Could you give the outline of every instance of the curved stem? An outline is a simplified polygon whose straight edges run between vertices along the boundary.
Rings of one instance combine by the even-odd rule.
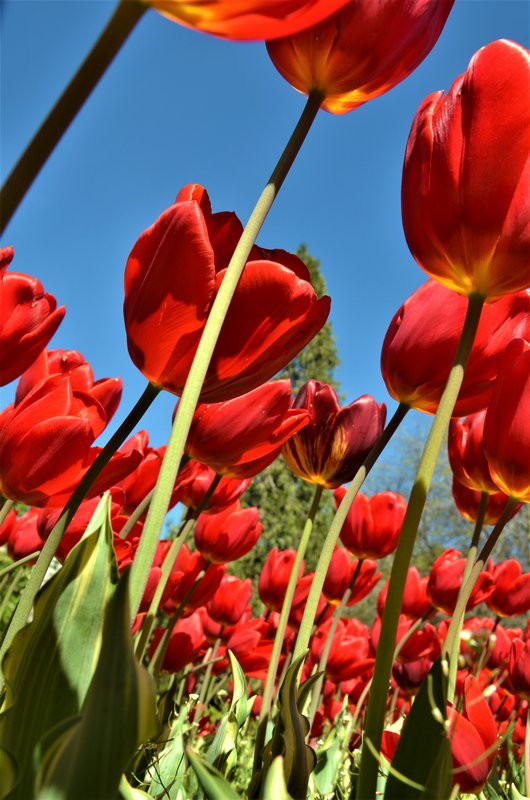
[[[464,586],[470,574],[476,559],[480,537],[486,512],[489,495],[487,492],[481,492],[481,496],[480,503],[471,543],[466,562],[462,579],[462,586]],[[457,620],[455,620],[455,632],[452,639],[451,650],[448,654],[449,661],[448,682],[447,698],[449,702],[453,703],[455,694],[459,655],[460,655],[460,638],[464,621],[464,614]],[[454,613],[452,619],[456,619]]]
[[[146,495],[130,515],[123,527],[119,533],[119,538],[126,539],[137,523],[143,516],[148,509],[154,493],[154,488],[146,494]]]
[[[462,383],[465,368],[471,351],[484,301],[481,296],[473,294],[468,297],[467,313],[452,368],[429,433],[418,467],[402,527],[397,550],[394,557],[382,621],[381,632],[366,716],[360,770],[357,788],[357,798],[375,797],[378,770],[378,759],[374,757],[371,747],[378,753],[380,748],[393,655],[406,578],[420,521],[440,450]]]
[[[27,147],[3,185],[0,195],[0,234],[4,231],[25,195],[48,158],[131,32],[147,8],[145,4],[136,0],[121,0],[104,30],[89,54]]]
[[[32,569],[28,582],[22,593],[9,627],[6,631],[0,650],[0,662],[17,632],[25,625],[36,595],[60,543],[62,536],[91,486],[113,455],[133,430],[146,411],[160,392],[158,388],[149,383],[142,395],[127,417],[100,452],[77,486],[64,508],[56,524],[44,544],[36,563]]]
[[[39,554],[39,551],[36,551],[24,557],[13,562],[7,566],[0,570],[0,578],[7,574],[28,563],[37,558]]]
[[[307,650],[315,617],[317,612],[320,596],[335,547],[349,510],[366,477],[410,408],[406,404],[400,404],[380,437],[368,455],[363,464],[354,477],[336,513],[323,544],[301,622],[293,656],[293,661]]]
[[[14,501],[8,498],[4,501],[0,510],[0,525],[2,525],[6,518],[9,513],[15,504]]]
[[[260,723],[269,714],[272,700],[272,695],[286,629],[299,575],[300,570],[323,491],[323,485],[316,484],[312,502],[298,547],[291,571],[276,632],[270,660],[266,678],[259,719]]]
[[[464,618],[467,604],[474,586],[492,550],[510,517],[517,502],[515,498],[511,497],[508,502],[500,518],[487,539],[465,582],[463,581],[452,618],[446,636],[442,651],[449,655],[456,649],[459,636],[459,620]]]
[[[180,400],[153,498],[131,572],[130,584],[131,618],[135,618],[154,556],[159,535],[168,508],[171,489],[178,471],[192,419],[206,374],[226,315],[252,247],[276,196],[316,116],[323,98],[321,93],[313,91],[309,96],[301,116],[289,141],[258,201],[245,227],[231,259],[208,317]]]

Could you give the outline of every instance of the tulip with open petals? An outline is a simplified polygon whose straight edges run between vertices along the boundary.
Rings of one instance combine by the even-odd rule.
[[[336,114],[345,113],[386,92],[408,76],[423,60],[437,41],[455,0],[352,0],[344,8],[317,25],[296,35],[269,42],[267,48],[273,63],[286,80],[300,92],[307,93],[316,90],[322,93],[324,100],[322,108]]]
[[[196,184],[182,189],[173,205],[165,211],[152,226],[143,232],[130,253],[125,270],[124,316],[129,353],[135,365],[153,385],[181,395],[209,313],[242,230],[241,224],[235,215],[230,213],[212,214],[206,190]],[[217,402],[230,399],[250,391],[271,378],[289,362],[322,328],[329,314],[330,301],[328,297],[318,299],[311,284],[308,270],[299,258],[280,250],[266,251],[254,246],[228,310],[200,395],[200,402]]]
[[[513,41],[499,40],[486,45],[474,55],[465,73],[457,78],[446,95],[441,91],[429,95],[420,106],[413,123],[405,154],[402,188],[402,209],[404,230],[409,247],[419,266],[447,287],[464,295],[476,293],[491,301],[502,296],[528,287],[530,283],[530,135],[530,52]]]
[[[304,409],[310,413],[310,423],[289,439],[282,447],[282,456],[291,470],[305,481],[333,489],[352,479],[377,440],[383,432],[386,414],[385,404],[377,404],[373,397],[365,394],[341,410],[336,392],[330,385],[311,379],[300,389],[294,403],[295,409]]]

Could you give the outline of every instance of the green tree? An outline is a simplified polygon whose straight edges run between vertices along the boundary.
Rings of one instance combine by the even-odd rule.
[[[314,492],[314,486],[301,480],[292,473],[281,457],[254,479],[242,499],[242,506],[259,506],[264,530],[257,545],[246,557],[231,565],[230,571],[241,577],[251,577],[257,582],[263,564],[270,550],[275,546],[281,549],[297,547]],[[312,378],[330,384],[338,391],[339,386],[334,374],[339,361],[335,340],[330,322],[327,322],[319,333],[286,368],[280,377],[290,378],[295,395],[307,380]],[[323,495],[306,555],[306,568],[315,568],[322,541],[334,515],[334,504],[331,491],[325,491]],[[319,297],[326,293],[325,282],[319,268],[320,262],[309,254],[304,244],[296,252],[309,269],[313,286]]]

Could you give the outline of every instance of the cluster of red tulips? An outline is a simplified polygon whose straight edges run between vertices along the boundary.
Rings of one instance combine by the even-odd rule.
[[[196,2],[123,0],[118,12],[138,19],[148,5],[184,24],[228,38],[265,38],[273,64],[308,100],[301,121],[245,229],[233,212],[213,212],[205,188],[189,184],[138,239],[125,263],[124,316],[130,358],[149,382],[143,396],[104,448],[95,444],[120,406],[121,379],[97,379],[81,353],[47,348],[65,313],[35,277],[12,271],[13,247],[0,249],[0,385],[18,380],[14,402],[0,413],[0,540],[13,560],[3,578],[24,568],[30,576],[1,643],[7,691],[0,713],[0,766],[6,765],[6,797],[79,797],[83,774],[105,775],[89,797],[131,796],[133,781],[139,796],[162,797],[141,747],[173,754],[175,797],[202,790],[208,798],[238,796],[229,783],[236,765],[229,753],[254,729],[255,747],[248,797],[338,796],[318,787],[327,757],[321,743],[342,741],[332,791],[347,763],[350,796],[372,799],[386,781],[385,797],[448,797],[483,791],[493,770],[497,798],[530,791],[530,627],[505,623],[530,611],[530,576],[514,558],[496,564],[491,553],[506,524],[530,498],[530,54],[520,45],[503,39],[481,48],[447,93],[431,93],[417,109],[405,155],[402,190],[403,225],[411,253],[430,278],[395,312],[382,346],[381,367],[385,385],[399,408],[388,422],[386,405],[365,394],[342,408],[333,387],[310,379],[294,398],[289,380],[273,379],[318,333],[328,318],[330,297],[317,297],[304,262],[282,249],[266,250],[254,243],[257,232],[317,111],[346,113],[404,80],[434,46],[452,6],[452,0],[336,0],[332,2]],[[259,508],[240,506],[250,482],[279,456],[300,479],[316,487],[298,550],[270,550],[260,575],[236,578],[227,567],[255,548],[263,531]],[[43,597],[56,617],[98,632],[87,651],[78,698],[64,717],[52,709],[45,680],[27,709],[20,699],[43,626]],[[447,430],[455,507],[474,525],[468,553],[445,549],[423,577],[410,562],[436,459]],[[358,490],[405,414],[413,408],[435,417],[409,500],[390,490],[367,496]],[[135,718],[159,717],[117,754],[110,747],[112,725],[128,728],[110,699],[99,700],[113,638],[123,646],[122,678]],[[136,430],[143,412],[163,389],[179,397],[168,447],[152,448],[146,430]],[[338,509],[314,572],[305,572],[304,555],[321,494],[331,489]],[[101,508],[105,509],[108,594],[94,601],[84,587],[99,573],[87,554]],[[351,615],[383,577],[377,561],[393,555],[392,574],[380,590],[371,627]],[[180,502],[185,508],[180,529],[160,538],[166,511]],[[159,683],[159,703],[146,693],[134,682],[145,667]],[[259,696],[242,712],[238,668]],[[231,672],[234,698],[219,727],[221,691]],[[432,749],[415,763],[406,750],[414,736]],[[123,595],[123,637],[107,622]],[[13,206],[21,175],[6,182],[6,208]],[[75,576],[81,582],[65,611],[59,600]],[[12,731],[18,708],[30,744]],[[37,595],[54,557],[62,567]],[[52,653],[63,655],[61,621]],[[490,615],[464,617],[483,602]],[[198,784],[182,774],[180,763],[190,764]],[[256,616],[251,577],[264,610]],[[95,763],[87,757],[87,730],[94,747]],[[189,729],[189,750],[177,750]],[[107,781],[106,758],[114,761]]]

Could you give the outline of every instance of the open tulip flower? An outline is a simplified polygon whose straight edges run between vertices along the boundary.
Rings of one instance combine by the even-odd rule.
[[[449,615],[453,613],[462,582],[466,561],[459,552],[450,547],[442,553],[433,563],[430,573],[427,588],[427,595],[432,604],[441,611]],[[479,575],[465,609],[470,609],[487,599],[494,589],[494,580],[492,574],[485,569]]]
[[[378,404],[370,395],[363,395],[349,405],[341,409],[336,392],[330,385],[311,379],[300,389],[294,403],[294,408],[308,410],[310,417],[309,424],[287,441],[282,447],[282,455],[291,470],[305,481],[322,485],[329,490],[351,480],[383,431],[386,415],[386,405]]]
[[[402,198],[403,225],[408,244],[418,264],[430,275],[449,288],[465,295],[476,293],[491,301],[503,295],[526,288],[530,282],[530,106],[530,55],[527,49],[506,39],[482,47],[473,57],[466,72],[457,78],[448,93],[436,92],[426,97],[417,112],[408,141],[403,169]]]
[[[284,0],[280,2],[267,0],[143,0],[146,4],[154,8],[167,17],[181,24],[202,32],[233,40],[267,40],[290,35],[318,23],[344,5],[350,0]]]
[[[260,472],[279,455],[281,445],[308,424],[310,418],[308,410],[292,407],[291,385],[289,379],[269,382],[239,397],[224,402],[199,404],[194,414],[186,445],[186,453],[192,458],[211,467],[215,472],[234,478],[249,478]]]
[[[401,613],[406,616],[414,619],[418,619],[428,613],[431,609],[434,610],[430,601],[427,596],[427,590],[428,576],[421,577],[416,567],[412,566],[408,570],[402,604]],[[382,616],[387,595],[388,589],[388,580],[379,593],[377,601],[377,613]]]
[[[327,602],[333,605],[339,605],[346,591],[351,590],[347,605],[351,606],[357,603],[368,595],[379,581],[382,573],[377,572],[377,562],[369,559],[353,560],[346,548],[336,548],[333,554],[323,586],[323,594]]]
[[[486,600],[487,605],[497,616],[506,617],[523,615],[530,611],[530,573],[523,573],[520,563],[514,559],[510,559],[495,565],[491,562],[488,563],[488,570],[493,576],[495,583],[494,591]]]
[[[300,92],[307,93],[316,90],[322,93],[324,100],[322,108],[336,114],[345,113],[382,94],[407,77],[423,60],[437,41],[455,0],[378,0],[353,0],[342,9],[314,27],[295,35],[268,43],[267,48],[273,63],[286,80]]]
[[[381,370],[388,391],[394,399],[429,414],[435,413],[447,381],[455,355],[466,312],[467,300],[431,279],[418,288],[397,311],[390,324],[383,343],[381,357]],[[530,338],[530,292],[526,290],[508,296],[483,308],[477,332],[453,414],[458,417],[480,411],[488,405],[495,379],[505,359],[504,351],[509,342],[516,336]]]
[[[14,248],[0,248],[0,386],[4,386],[20,376],[30,366],[52,337],[67,311],[64,306],[57,308],[56,300],[51,294],[46,293],[38,280],[28,275],[6,271],[14,255]]]
[[[137,241],[126,263],[124,314],[129,353],[134,363],[151,383],[179,395],[181,394],[210,310],[242,230],[239,220],[231,213],[212,214],[206,191],[197,184],[182,188],[176,200]],[[311,284],[308,270],[300,259],[281,250],[266,251],[254,246],[229,308],[200,396],[202,403],[228,400],[250,391],[274,376],[312,339],[325,323],[331,302],[328,297],[318,299]]]
[[[526,503],[530,502],[530,343],[522,339],[516,339],[505,349],[505,362],[495,384],[484,424],[484,448],[492,476],[499,489],[511,496]]]

